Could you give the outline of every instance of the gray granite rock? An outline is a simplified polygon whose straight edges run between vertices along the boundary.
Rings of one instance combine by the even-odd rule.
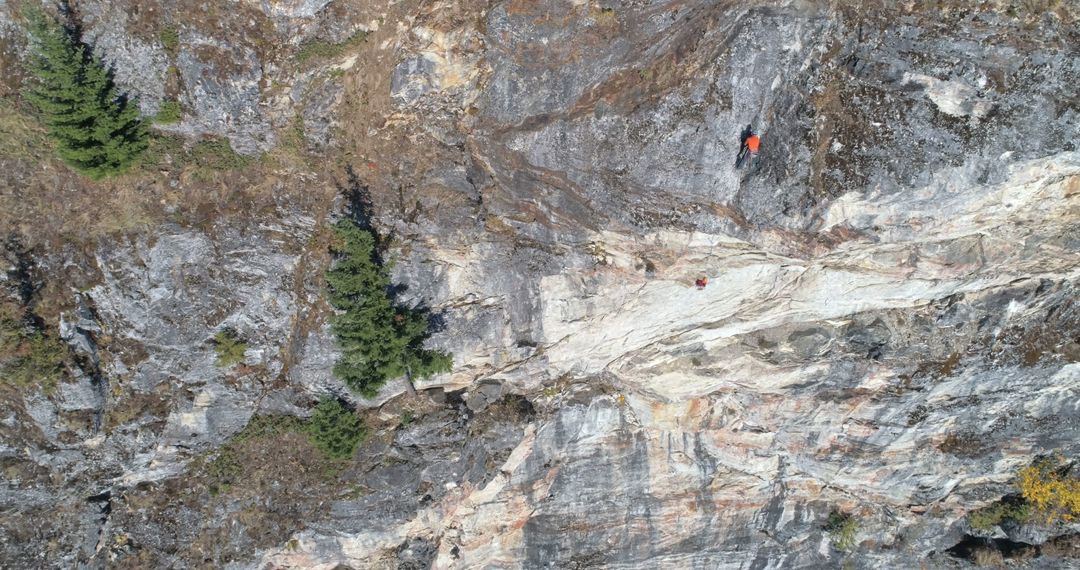
[[[430,308],[437,326],[428,346],[454,353],[454,371],[416,382],[418,401],[399,378],[369,401],[353,396],[331,373],[338,353],[321,299],[325,255],[315,219],[289,208],[199,228],[166,223],[136,237],[100,241],[93,253],[101,284],[76,295],[61,319],[61,338],[86,362],[54,395],[28,390],[0,415],[0,454],[13,483],[0,491],[3,511],[44,530],[2,521],[3,564],[20,567],[102,567],[148,559],[179,568],[207,565],[235,568],[775,568],[961,566],[971,562],[952,548],[973,537],[1041,544],[1077,532],[1076,526],[1003,525],[989,536],[972,532],[966,515],[1011,493],[1014,473],[1043,453],[1080,454],[1076,181],[1080,175],[1076,90],[1080,77],[1075,28],[1056,14],[1013,17],[995,10],[923,11],[915,4],[867,13],[845,5],[782,1],[742,6],[703,2],[542,2],[416,11],[371,52],[384,53],[378,81],[388,113],[362,125],[373,147],[399,137],[397,164],[370,174],[378,190],[375,226],[387,238],[402,303]],[[215,453],[257,413],[304,415],[323,396],[341,397],[384,425],[340,478],[353,487],[314,497],[322,506],[299,515],[290,539],[267,546],[241,518],[208,517],[185,490],[194,457]],[[340,106],[355,84],[314,68],[283,75],[263,46],[209,30],[183,28],[175,61],[187,114],[175,133],[228,136],[236,151],[254,155],[272,147],[287,112],[300,111],[309,143],[332,150]],[[122,7],[88,3],[85,18],[97,48],[151,113],[162,73],[160,47],[129,32]],[[327,28],[340,41],[358,22],[320,20],[338,4],[306,1],[252,4],[289,46]],[[243,367],[218,368],[211,338],[228,326],[248,344]],[[841,552],[823,526],[833,509],[859,520],[850,552]],[[741,131],[749,122],[762,131],[762,153],[748,169],[733,168]],[[1076,561],[1032,556],[1012,564],[1064,568]],[[176,493],[169,508],[151,505],[146,488]],[[408,420],[402,406],[419,402],[431,408]],[[221,501],[230,517],[252,505]],[[287,514],[307,497],[266,509]],[[276,95],[267,93],[283,77],[292,82]],[[219,548],[196,552],[211,536]],[[60,275],[60,259],[42,266]]]

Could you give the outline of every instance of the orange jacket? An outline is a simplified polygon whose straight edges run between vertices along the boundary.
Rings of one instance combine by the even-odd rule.
[[[754,134],[746,139],[746,145],[751,152],[758,152],[759,148],[760,140],[759,135]]]

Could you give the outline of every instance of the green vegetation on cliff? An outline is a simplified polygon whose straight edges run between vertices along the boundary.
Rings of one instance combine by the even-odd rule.
[[[342,42],[334,43],[319,39],[310,41],[302,44],[295,57],[298,62],[303,63],[313,59],[328,59],[340,56],[347,51],[360,45],[366,40],[368,33],[365,31],[357,31]]]
[[[52,390],[62,378],[67,350],[63,342],[54,336],[46,334],[33,325],[24,310],[20,309],[9,303],[2,303],[0,307],[0,381],[13,384],[22,388],[37,386],[47,391]]]
[[[1080,519],[1080,479],[1074,472],[1074,462],[1056,453],[1049,456],[1038,458],[1018,472],[1014,484],[1017,493],[1007,495],[996,502],[969,513],[968,522],[972,529],[987,532],[992,531],[994,527],[1010,521],[1017,524],[1035,523],[1040,524],[1052,524],[1058,521],[1069,523]]]
[[[836,549],[842,551],[849,551],[856,545],[856,537],[859,527],[858,519],[849,513],[844,513],[838,510],[833,510],[828,517],[824,528],[829,536],[831,545]]]
[[[450,370],[452,360],[450,354],[426,349],[422,345],[429,336],[427,314],[423,311],[396,305],[391,295],[391,283],[388,267],[377,258],[375,235],[348,218],[334,224],[335,242],[331,248],[337,258],[326,276],[329,288],[328,301],[339,313],[332,318],[331,325],[342,353],[334,368],[334,374],[352,390],[366,397],[374,397],[385,381],[408,374],[415,378],[422,378]]]
[[[1074,463],[1059,455],[1040,459],[1018,472],[1017,485],[1023,497],[1048,524],[1056,521],[1073,522],[1080,518],[1080,479],[1073,470]]]
[[[164,101],[160,106],[158,113],[154,116],[154,121],[159,124],[172,124],[180,122],[183,113],[179,101]]]
[[[206,476],[210,494],[230,493],[234,486],[250,486],[252,479],[259,479],[259,473],[267,470],[266,465],[287,456],[294,462],[303,463],[304,469],[317,471],[328,480],[336,477],[344,462],[350,460],[367,433],[360,416],[337,399],[323,398],[316,407],[312,416],[307,420],[289,415],[256,415],[217,452],[211,460],[201,464],[201,471]],[[267,453],[277,453],[273,461],[267,461]]]
[[[40,9],[28,8],[25,13],[31,40],[31,53],[28,66],[34,77],[25,96],[39,111],[51,138],[56,142],[56,152],[63,161],[77,171],[94,179],[122,173],[131,167],[147,147],[148,132],[135,106],[117,91],[104,65],[73,33]]]
[[[1022,524],[1028,521],[1032,515],[1031,505],[1026,502],[1022,497],[1014,496],[1008,496],[995,503],[975,511],[969,514],[969,524],[974,529],[982,531],[990,531],[996,526],[1010,520]]]
[[[227,368],[235,364],[239,364],[244,361],[247,344],[241,339],[236,331],[230,328],[227,328],[215,334],[213,341],[215,352],[217,356],[216,363],[217,367]]]
[[[330,458],[340,460],[350,459],[364,436],[365,432],[364,427],[359,416],[336,399],[325,398],[318,404],[313,415],[306,425],[306,429],[313,444]]]

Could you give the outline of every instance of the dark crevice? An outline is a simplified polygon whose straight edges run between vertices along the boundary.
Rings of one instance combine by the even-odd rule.
[[[41,285],[33,279],[35,265],[31,252],[17,235],[11,233],[4,244],[4,252],[8,262],[13,266],[7,273],[7,279],[14,284],[14,288],[22,305],[32,310],[32,304]],[[33,323],[39,327],[41,323]]]
[[[1041,544],[1031,544],[1006,538],[990,538],[965,535],[961,541],[944,552],[952,557],[977,562],[982,558],[999,556],[1004,559],[1027,560],[1043,556],[1055,558],[1074,559],[1080,558],[1080,533],[1071,533],[1054,537]]]
[[[946,553],[953,557],[971,560],[975,558],[977,552],[984,550],[997,551],[1007,558],[1025,555],[1031,555],[1032,551],[1037,549],[1036,545],[999,538],[988,538],[965,535],[962,540],[952,547],[946,550]]]

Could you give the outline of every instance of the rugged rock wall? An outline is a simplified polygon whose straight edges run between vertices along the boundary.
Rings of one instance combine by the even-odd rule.
[[[419,383],[413,400],[398,381],[372,402],[349,396],[329,373],[336,354],[320,299],[327,218],[341,207],[329,198],[290,202],[201,224],[180,222],[43,256],[37,273],[50,280],[78,265],[92,285],[71,286],[60,329],[84,365],[53,394],[5,392],[0,438],[6,484],[1,492],[4,563],[17,567],[445,568],[689,568],[946,567],[969,563],[945,552],[973,532],[965,515],[1007,494],[1016,470],[1052,450],[1074,459],[1080,454],[1080,254],[1080,58],[1075,6],[860,7],[813,2],[443,2],[349,5],[333,1],[237,3],[228,14],[211,3],[77,3],[88,37],[149,114],[170,96],[184,103],[185,116],[173,133],[226,135],[237,152],[253,154],[279,146],[298,115],[308,146],[329,159],[275,175],[329,187],[319,170],[354,165],[344,186],[370,186],[380,230],[389,238],[406,299],[436,307],[442,324],[432,343],[455,353],[455,372]],[[318,462],[295,437],[243,448],[244,480],[222,493],[212,460],[255,413],[305,415],[313,399],[329,392],[368,410],[372,435],[351,464],[323,478]],[[249,341],[245,367],[215,368],[211,336],[227,326]],[[1076,535],[1077,526],[1005,525],[986,534],[1028,544]],[[852,553],[834,549],[822,526],[833,509],[853,514],[860,523]],[[315,41],[346,42],[358,31],[370,33],[362,47],[300,64],[285,56]],[[762,130],[763,153],[750,170],[733,168],[740,132],[748,122]],[[1068,568],[1080,555],[1073,546],[1023,563]],[[176,47],[160,41],[158,19],[179,31]]]

